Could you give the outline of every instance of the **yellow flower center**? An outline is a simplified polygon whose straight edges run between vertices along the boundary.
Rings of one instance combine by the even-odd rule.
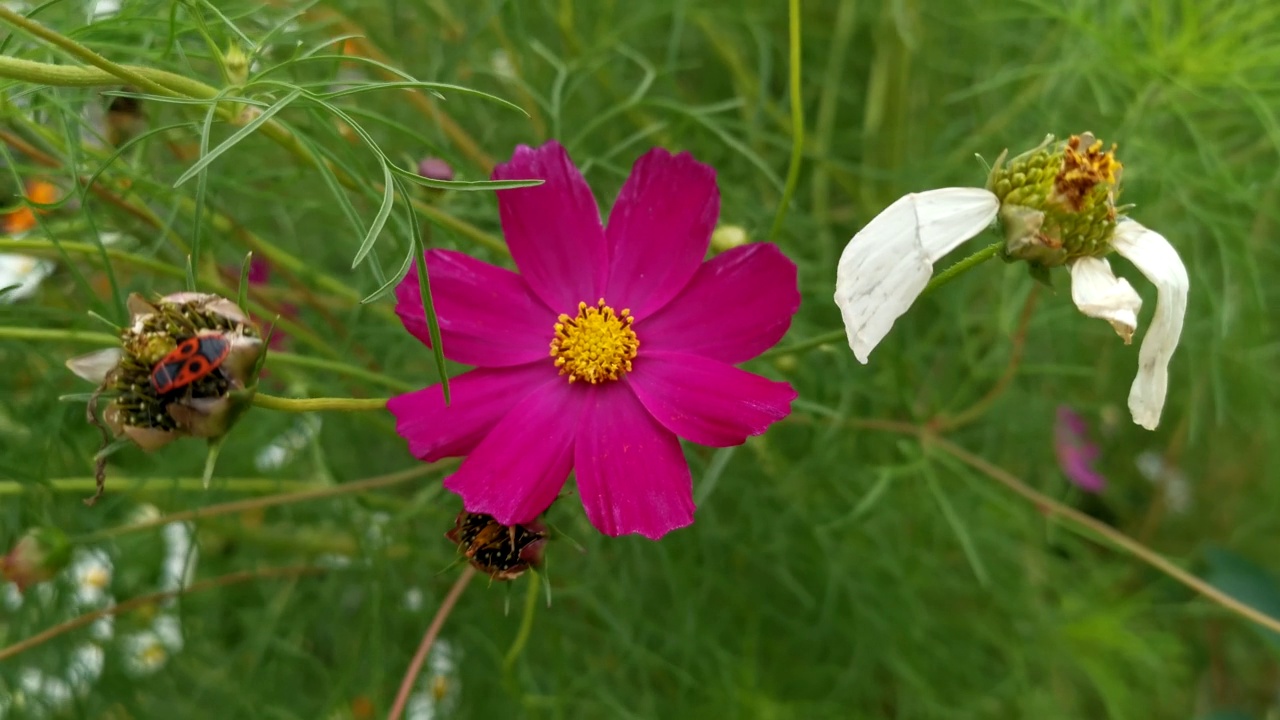
[[[600,299],[594,307],[580,301],[576,318],[562,313],[554,327],[555,336],[551,343],[550,353],[562,375],[568,375],[570,383],[581,381],[593,384],[617,380],[632,369],[632,361],[637,355],[639,340],[632,329],[633,319],[628,308],[618,313],[606,304],[604,299]]]
[[[1108,191],[1116,184],[1122,165],[1115,157],[1116,144],[1104,152],[1102,142],[1085,133],[1085,136],[1072,135],[1063,149],[1062,167],[1055,179],[1055,189],[1072,210],[1081,211],[1094,188],[1099,185],[1106,185]]]

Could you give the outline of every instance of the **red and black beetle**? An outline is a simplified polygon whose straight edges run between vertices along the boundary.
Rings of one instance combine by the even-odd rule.
[[[230,352],[231,342],[222,333],[211,333],[190,337],[183,340],[154,366],[150,378],[156,393],[162,395],[187,386],[207,376],[220,367]]]

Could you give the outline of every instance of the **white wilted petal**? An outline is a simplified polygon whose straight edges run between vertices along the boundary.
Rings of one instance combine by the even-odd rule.
[[[81,378],[97,384],[103,383],[107,376],[119,363],[123,356],[121,348],[115,347],[96,351],[69,359],[64,363],[74,373]]]
[[[1118,224],[1112,243],[1114,250],[1134,264],[1157,289],[1157,306],[1149,328],[1144,337],[1139,354],[1139,368],[1129,394],[1129,406],[1134,422],[1150,430],[1157,427],[1166,396],[1168,380],[1168,364],[1179,341],[1186,311],[1189,280],[1185,267],[1173,246],[1161,235],[1132,220],[1125,220]]]
[[[859,361],[865,364],[870,353],[889,331],[896,319],[906,312],[926,286],[932,274],[934,262],[990,225],[999,210],[999,200],[989,191],[979,188],[945,188],[907,195],[896,201],[874,218],[850,240],[844,249],[838,264],[835,301],[841,311],[851,348]]]
[[[1070,262],[1067,267],[1071,275],[1072,298],[1079,310],[1087,316],[1108,321],[1126,344],[1130,343],[1137,324],[1137,312],[1141,309],[1142,300],[1126,279],[1116,279],[1107,260],[1103,258],[1081,257]]]

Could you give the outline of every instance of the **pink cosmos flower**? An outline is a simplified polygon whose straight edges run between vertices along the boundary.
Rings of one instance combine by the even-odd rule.
[[[1094,469],[1094,463],[1099,453],[1099,447],[1089,439],[1088,426],[1084,418],[1064,404],[1057,409],[1055,428],[1055,450],[1060,467],[1069,480],[1078,487],[1087,492],[1098,493],[1105,489],[1106,479]]]
[[[785,333],[800,302],[795,265],[772,244],[756,243],[729,250],[703,263],[720,206],[714,171],[686,154],[653,149],[636,162],[611,211],[606,230],[589,187],[563,147],[553,141],[538,148],[518,147],[512,159],[494,169],[493,179],[544,179],[541,186],[497,191],[501,222],[518,274],[448,250],[429,250],[425,257],[446,358],[477,368],[451,379],[452,404],[445,406],[439,385],[392,398],[388,406],[412,453],[423,460],[468,456],[444,486],[462,497],[467,512],[488,514],[504,525],[527,524],[547,509],[558,496],[571,469],[589,521],[607,536],[637,533],[654,540],[693,521],[692,478],[677,438],[717,447],[737,445],[789,414],[794,388],[733,367],[773,346]],[[424,343],[430,342],[415,271],[397,287],[397,311],[407,330]]]

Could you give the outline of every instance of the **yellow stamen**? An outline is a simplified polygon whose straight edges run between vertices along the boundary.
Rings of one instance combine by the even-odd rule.
[[[1055,180],[1055,187],[1059,195],[1076,211],[1081,210],[1094,187],[1100,184],[1111,186],[1116,184],[1122,165],[1115,157],[1116,144],[1104,152],[1102,142],[1091,135],[1072,135],[1063,150],[1063,165]]]
[[[572,318],[562,313],[554,327],[555,336],[551,343],[550,353],[562,375],[568,375],[570,383],[581,381],[596,384],[606,381],[616,381],[632,369],[632,361],[637,355],[639,340],[632,329],[633,319],[628,308],[617,313],[600,298],[595,306],[589,306],[584,302],[579,303],[577,316]]]

